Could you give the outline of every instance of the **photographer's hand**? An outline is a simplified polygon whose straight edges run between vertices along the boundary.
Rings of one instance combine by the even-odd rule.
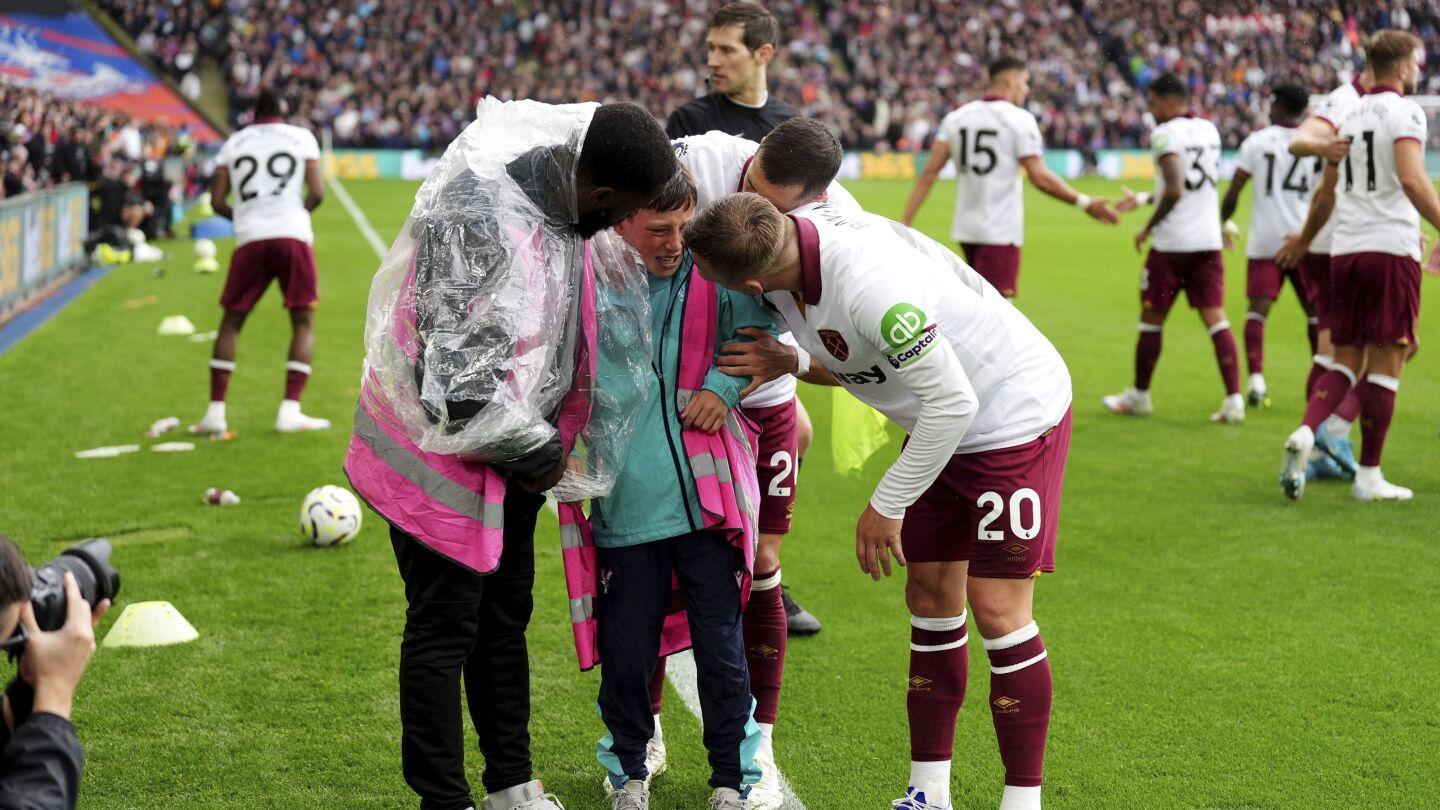
[[[21,608],[20,621],[28,634],[25,649],[20,662],[20,674],[35,689],[34,712],[48,712],[69,719],[74,692],[95,650],[94,625],[110,606],[109,600],[103,600],[92,609],[82,596],[72,573],[65,572],[64,585],[66,591],[67,615],[64,625],[56,631],[44,632],[39,629],[32,606],[28,601]]]

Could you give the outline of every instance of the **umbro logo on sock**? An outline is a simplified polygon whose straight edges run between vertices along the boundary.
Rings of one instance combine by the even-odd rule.
[[[930,679],[918,675],[909,679],[910,691],[930,691],[929,685],[934,682]]]
[[[1022,701],[1002,695],[992,702],[998,713],[1015,713],[1019,711],[1018,707]]]

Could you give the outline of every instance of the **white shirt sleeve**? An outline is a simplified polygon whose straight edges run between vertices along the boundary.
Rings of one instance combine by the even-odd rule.
[[[747,159],[754,155],[758,147],[757,143],[718,131],[711,131],[701,135],[689,136],[671,141],[677,158],[689,169],[696,183],[698,195],[698,205],[702,206],[718,198],[737,191],[742,167]]]
[[[1035,116],[1027,110],[1017,108],[1015,116],[1015,127],[1013,132],[1015,151],[1017,161],[1022,161],[1029,157],[1043,155],[1044,149],[1043,138]]]
[[[951,150],[951,160],[955,158],[956,145],[959,122],[958,109],[948,114],[943,118],[936,135],[937,140],[945,142]]]
[[[1235,161],[1235,168],[1242,170],[1253,177],[1256,173],[1256,139],[1253,135],[1246,138],[1242,143],[1238,151]]]
[[[1181,154],[1182,146],[1168,127],[1161,125],[1151,132],[1151,146],[1153,154],[1157,159],[1170,154]]]
[[[300,151],[299,158],[303,161],[320,160],[320,150],[318,142],[312,132],[302,129],[303,137],[300,139],[302,144]]]
[[[1427,131],[1427,120],[1421,107],[1411,100],[1405,99],[1406,103],[1401,109],[1397,110],[1397,115],[1389,116],[1388,122],[1391,136],[1394,141],[1409,139],[1417,140],[1422,146],[1426,143]]]
[[[222,166],[229,169],[234,159],[233,153],[234,149],[233,144],[234,136],[225,140],[215,159],[215,163],[218,168]]]
[[[857,333],[884,354],[896,378],[920,400],[921,409],[904,450],[880,481],[869,503],[879,514],[890,519],[903,519],[906,510],[933,484],[950,460],[978,410],[978,397],[958,357],[933,318],[934,304],[921,289],[898,289],[893,280],[883,284],[874,284],[852,296],[851,314]]]

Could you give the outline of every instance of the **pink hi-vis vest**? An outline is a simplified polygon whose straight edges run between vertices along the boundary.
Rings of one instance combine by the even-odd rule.
[[[758,530],[759,485],[756,470],[756,431],[737,409],[731,409],[721,430],[713,435],[691,429],[682,429],[682,441],[695,481],[704,530],[719,532],[743,551],[744,569],[741,590],[742,610],[750,594]],[[594,615],[594,601],[598,592],[597,556],[590,524],[579,504],[560,504],[562,550],[576,649],[581,670],[589,670],[601,661]],[[718,315],[718,295],[715,287],[692,269],[681,330],[677,415],[701,388],[713,361]],[[688,618],[672,575],[672,593],[662,631],[660,655],[669,655],[691,647]]]
[[[355,416],[355,427],[344,464],[345,472],[358,495],[385,519],[436,552],[482,575],[497,569],[503,550],[505,479],[487,465],[422,450],[407,437],[396,416],[368,375]],[[557,422],[564,451],[568,453],[590,417],[590,393],[595,374],[595,278],[587,242],[585,249],[580,299],[582,337],[576,348],[576,371],[572,387],[562,401]],[[392,338],[411,360],[418,360],[421,344],[415,329],[415,274],[413,264],[397,303]]]

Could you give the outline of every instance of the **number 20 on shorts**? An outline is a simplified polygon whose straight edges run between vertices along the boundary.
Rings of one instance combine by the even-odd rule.
[[[1010,530],[1015,539],[1030,540],[1038,536],[1041,526],[1041,508],[1040,497],[1034,489],[1026,487],[1016,490],[1010,497],[1008,507]],[[1006,537],[1003,531],[989,528],[1007,510],[1004,497],[996,491],[985,491],[976,500],[976,507],[989,510],[978,523],[977,538],[981,541],[1001,541]],[[1030,506],[1031,524],[1026,526],[1022,506],[1028,502]]]

